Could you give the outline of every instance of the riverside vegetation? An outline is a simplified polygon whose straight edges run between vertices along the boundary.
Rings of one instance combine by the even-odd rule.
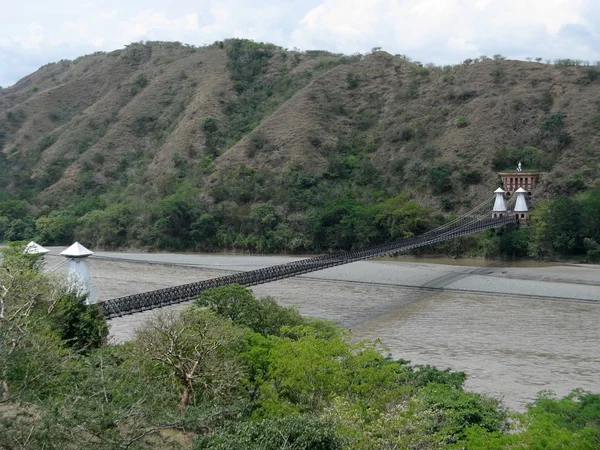
[[[543,391],[524,413],[507,412],[497,400],[463,390],[465,374],[428,366],[412,366],[408,361],[391,359],[380,350],[377,342],[350,343],[348,332],[329,322],[300,316],[294,308],[279,307],[272,298],[256,299],[249,289],[236,285],[206,291],[186,311],[161,310],[139,328],[132,341],[117,346],[106,342],[108,326],[95,305],[85,306],[85,298],[71,294],[64,281],[39,272],[33,258],[21,254],[24,242],[4,249],[0,275],[4,310],[0,326],[0,449],[41,448],[50,449],[107,448],[281,449],[416,449],[429,448],[476,449],[595,449],[600,445],[600,395],[577,390],[560,400]]]
[[[582,61],[560,60],[550,63],[508,61],[500,55],[470,59],[454,66],[436,67],[377,50],[367,55],[342,55],[321,51],[292,51],[268,44],[230,38],[201,48],[166,42],[135,43],[115,52],[100,53],[44,66],[12,87],[0,89],[0,240],[35,239],[47,245],[69,244],[76,239],[88,246],[207,251],[232,250],[259,252],[314,252],[361,247],[417,234],[470,209],[492,195],[499,170],[513,169],[520,160],[526,169],[548,171],[534,195],[536,210],[531,228],[488,233],[447,243],[430,251],[512,258],[518,257],[598,259],[600,254],[599,153],[596,137],[600,128],[600,69]]]

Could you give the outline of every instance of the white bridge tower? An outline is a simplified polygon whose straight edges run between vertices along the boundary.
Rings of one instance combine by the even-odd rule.
[[[86,302],[88,304],[92,304],[97,303],[97,296],[94,288],[89,279],[89,275],[85,264],[84,259],[92,255],[92,252],[77,242],[74,243],[74,244],[59,254],[68,258],[69,260],[69,268],[68,272],[70,281],[74,283],[74,292],[80,295],[87,293],[88,295]]]

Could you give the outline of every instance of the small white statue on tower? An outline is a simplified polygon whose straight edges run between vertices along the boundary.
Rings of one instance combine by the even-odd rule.
[[[522,171],[522,165],[521,161],[519,161],[517,167],[517,171],[520,172]]]

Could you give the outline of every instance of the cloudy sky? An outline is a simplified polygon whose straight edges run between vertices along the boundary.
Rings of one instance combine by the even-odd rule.
[[[169,2],[156,0],[37,0],[0,0],[0,86],[7,87],[46,63],[75,57],[99,51],[110,51],[139,40],[170,40],[199,45],[230,37],[241,37],[270,42],[287,48],[320,49],[346,53],[367,52],[373,47],[381,47],[389,52],[406,54],[416,60],[441,64],[455,63],[484,54],[491,55],[500,53],[514,60],[540,56],[545,59],[574,58],[595,62],[600,59],[600,1],[596,0],[254,0],[173,0]]]

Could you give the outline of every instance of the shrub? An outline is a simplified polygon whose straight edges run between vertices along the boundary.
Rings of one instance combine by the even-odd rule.
[[[554,60],[554,64],[558,66],[571,67],[577,67],[581,65],[582,65],[582,61],[580,60],[565,58],[567,59],[556,59]]]
[[[70,347],[80,351],[87,351],[102,346],[105,342],[108,335],[108,326],[97,305],[86,305],[86,296],[80,296],[70,293],[63,296],[55,303],[53,313],[50,317],[52,327],[59,331],[61,337],[66,344]]]
[[[95,152],[92,157],[92,161],[96,164],[100,165],[104,163],[105,159],[104,154],[100,152]]]
[[[218,123],[217,121],[214,117],[208,116],[203,119],[203,120],[201,124],[201,128],[205,133],[209,134],[216,133],[218,130]]]
[[[503,81],[505,77],[505,72],[500,69],[494,69],[491,73],[492,76],[495,83],[499,83]]]
[[[593,82],[597,80],[600,76],[600,72],[598,69],[594,68],[589,68],[586,72],[587,79],[591,82]]]
[[[360,131],[365,131],[373,127],[377,123],[379,114],[377,110],[373,109],[364,109],[359,112],[355,121],[356,122],[356,126]]]
[[[268,139],[262,132],[258,131],[251,134],[248,141],[246,151],[247,156],[252,157],[256,154],[258,150],[263,150],[268,143]]]
[[[223,145],[224,141],[222,134],[219,129],[219,125],[217,121],[214,117],[209,116],[204,118],[201,124],[201,128],[204,133],[206,138],[205,143],[206,149],[209,155],[211,155],[215,157],[218,156],[220,146]]]
[[[136,78],[133,84],[130,89],[131,95],[135,96],[136,95],[145,87],[146,87],[149,81],[145,74],[139,74]]]
[[[415,132],[412,128],[408,126],[404,126],[401,130],[400,132],[400,136],[403,141],[408,141],[415,137]]]
[[[564,127],[564,120],[567,115],[559,113],[560,114],[554,114],[550,116],[542,123],[541,128],[543,131],[547,131],[549,132],[559,130]]]
[[[457,99],[461,101],[466,101],[471,99],[477,97],[477,91],[476,91],[472,89],[465,89],[456,96]]]
[[[65,109],[55,108],[48,113],[48,117],[51,121],[55,122],[59,122],[70,118],[70,114],[69,111],[63,110]]]
[[[453,188],[451,180],[451,168],[447,166],[435,166],[430,169],[428,175],[429,182],[432,188],[433,193],[437,195],[443,193],[452,191]]]
[[[335,450],[344,448],[342,444],[342,439],[336,435],[336,428],[334,424],[306,415],[290,415],[277,419],[266,419],[261,421],[235,422],[227,429],[221,429],[211,434],[199,437],[194,444],[194,450],[210,449],[215,450],[224,450],[238,448],[243,448],[247,450],[275,450],[287,448],[297,450]]]
[[[58,138],[59,137],[55,134],[49,134],[41,137],[36,148],[37,151],[41,152],[48,148],[55,143]]]
[[[469,121],[468,117],[464,116],[459,116],[455,119],[455,123],[458,128],[463,128],[469,125]]]
[[[521,110],[523,106],[523,103],[521,99],[519,98],[513,98],[511,104],[513,109],[517,111]]]
[[[584,238],[584,247],[586,251],[586,256],[587,262],[591,263],[600,261],[600,245],[594,240],[590,238]]]
[[[460,171],[460,179],[464,186],[474,184],[479,184],[483,177],[482,173],[480,169],[475,168],[473,169],[468,169]]]
[[[447,212],[452,210],[454,206],[452,201],[448,198],[446,197],[442,197],[440,200],[440,206],[441,206],[443,210]]]
[[[493,160],[493,168],[497,170],[515,169],[520,160],[526,169],[537,169],[548,170],[552,168],[554,163],[555,157],[550,154],[545,154],[537,148],[532,146],[526,146],[516,149],[510,149],[506,148],[496,151]]]
[[[26,116],[24,111],[22,110],[17,110],[15,111],[8,111],[6,114],[6,119],[9,123],[13,125],[18,126],[24,122]]]
[[[308,139],[310,143],[313,147],[317,148],[321,147],[322,143],[322,140],[320,136],[314,132],[310,132],[308,136]]]
[[[435,158],[435,157],[438,153],[437,147],[430,145],[423,149],[422,156],[424,160],[429,160]]]
[[[136,117],[134,122],[131,127],[132,130],[136,136],[141,137],[148,135],[151,132],[156,130],[157,126],[158,119],[155,115],[142,113]]]
[[[229,61],[229,67],[231,71],[231,77],[234,83],[234,87],[239,94],[249,88],[257,76],[266,70],[269,60],[272,56],[276,47],[271,44],[267,44],[243,39],[226,39],[224,44]]]
[[[357,88],[358,87],[360,83],[360,79],[358,75],[353,73],[354,72],[348,72],[346,77],[347,85],[348,89],[352,90]]]
[[[586,126],[596,131],[600,131],[600,114],[595,114],[586,122]]]

